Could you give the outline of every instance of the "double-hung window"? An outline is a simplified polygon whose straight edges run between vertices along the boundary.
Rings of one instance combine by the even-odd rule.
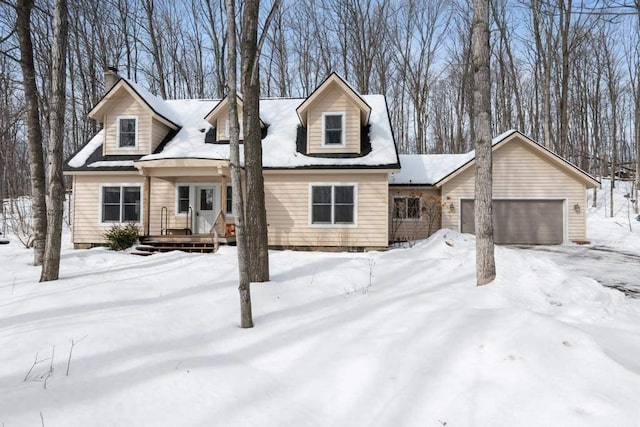
[[[323,145],[328,145],[333,146],[340,145],[344,145],[344,113],[323,113]]]
[[[135,148],[137,145],[137,117],[118,117],[118,144],[119,148]]]
[[[420,220],[420,198],[416,197],[395,197],[394,200],[393,211],[393,215],[394,219],[407,219]]]
[[[232,214],[233,210],[233,190],[231,185],[227,185],[226,188],[226,206],[225,213],[228,214]]]
[[[311,185],[311,224],[318,225],[338,225],[342,224],[351,225],[355,224],[356,212],[356,184],[332,184],[328,185]]]
[[[141,210],[141,191],[140,186],[102,186],[102,223],[140,222]]]
[[[190,206],[190,187],[187,185],[182,185],[177,187],[177,213],[188,213]]]

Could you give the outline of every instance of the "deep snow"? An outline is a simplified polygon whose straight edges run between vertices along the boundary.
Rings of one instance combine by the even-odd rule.
[[[39,269],[30,265],[31,253],[14,242],[0,247],[0,421],[5,427],[41,425],[41,415],[45,426],[172,426],[176,425],[265,426],[559,426],[638,426],[640,411],[640,302],[597,284],[594,280],[573,275],[544,257],[509,248],[496,248],[498,280],[480,289],[474,286],[474,237],[444,230],[412,248],[358,254],[271,251],[271,282],[252,286],[255,329],[239,330],[235,248],[223,247],[216,255],[170,253],[141,258],[104,249],[72,250],[69,244],[64,248],[60,281],[39,285]],[[634,249],[620,226],[600,235],[592,228],[601,226],[597,209],[589,213],[590,239]],[[39,359],[49,358],[55,345],[53,369],[44,385],[51,361],[38,363],[24,380],[37,354]],[[71,342],[80,340],[73,349],[69,375],[65,377]]]

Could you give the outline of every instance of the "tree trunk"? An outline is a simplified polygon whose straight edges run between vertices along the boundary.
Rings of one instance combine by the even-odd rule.
[[[54,8],[54,32],[53,36],[51,90],[50,133],[49,150],[48,225],[42,272],[40,281],[58,280],[59,275],[60,255],[65,191],[62,171],[64,158],[63,154],[66,93],[66,55],[68,39],[68,19],[67,0],[56,0]]]
[[[243,110],[244,140],[244,153],[246,180],[247,212],[246,224],[247,230],[247,246],[249,265],[249,276],[251,282],[264,282],[269,280],[268,238],[262,165],[262,151],[259,106],[260,88],[258,58],[259,53],[257,32],[258,28],[259,0],[249,0],[244,3],[244,8],[241,41],[241,66],[242,92],[244,97]]]
[[[22,69],[24,84],[24,91],[26,106],[26,121],[29,152],[33,223],[34,231],[34,265],[42,265],[47,228],[46,189],[45,171],[39,105],[31,30],[31,13],[34,5],[32,0],[18,0],[16,7],[17,17],[17,23],[16,27],[19,41],[21,58],[20,63]]]
[[[475,118],[474,122],[476,141],[475,210],[476,254],[477,282],[478,286],[487,284],[494,280],[496,275],[494,255],[493,229],[492,222],[492,169],[490,73],[489,20],[489,0],[473,0],[473,6],[474,10],[472,36],[472,56],[474,76],[474,106]]]
[[[237,91],[236,86],[237,78],[236,65],[235,0],[226,0],[227,17],[228,23],[227,27],[228,51],[228,92],[227,96],[229,117],[230,149],[230,163],[233,193],[232,208],[235,219],[236,240],[238,259],[240,307],[241,315],[241,328],[249,328],[253,327],[250,291],[249,264],[245,230],[245,215],[243,197],[239,151],[239,129],[237,103]]]

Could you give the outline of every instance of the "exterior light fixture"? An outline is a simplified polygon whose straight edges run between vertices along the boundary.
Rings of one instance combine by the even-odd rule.
[[[455,206],[452,202],[449,206],[449,210],[452,214],[455,210]]]
[[[580,213],[581,209],[579,204],[575,204],[574,206],[574,210],[576,213]]]

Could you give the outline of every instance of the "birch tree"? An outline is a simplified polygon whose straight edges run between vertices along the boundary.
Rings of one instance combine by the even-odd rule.
[[[489,23],[489,0],[473,0],[472,54],[472,59],[474,75],[474,88],[473,92],[475,117],[474,122],[476,139],[475,144],[476,153],[475,194],[476,271],[478,287],[494,281],[496,274],[494,252],[492,215],[492,160],[490,66]]]

